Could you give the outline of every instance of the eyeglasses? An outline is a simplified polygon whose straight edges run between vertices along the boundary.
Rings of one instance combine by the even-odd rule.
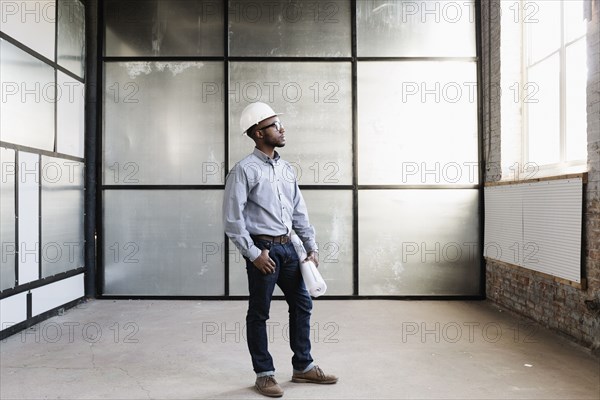
[[[281,122],[279,121],[275,121],[275,122],[271,124],[261,128],[257,129],[258,130],[264,130],[269,128],[273,126],[275,127],[277,131],[281,131],[281,129],[283,126]]]

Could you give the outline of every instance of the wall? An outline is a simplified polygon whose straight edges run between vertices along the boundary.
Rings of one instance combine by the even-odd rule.
[[[583,261],[584,275],[587,279],[587,288],[582,290],[556,282],[533,271],[490,260],[486,264],[486,290],[488,299],[500,305],[530,318],[549,328],[558,331],[600,354],[600,326],[598,310],[600,299],[600,160],[599,152],[600,142],[600,44],[599,1],[593,0],[593,18],[588,23],[588,62],[589,78],[587,91],[588,145],[588,183],[584,190],[584,230]],[[496,11],[499,7],[499,1],[484,3],[482,9],[482,31],[483,47],[482,62],[484,74],[484,147],[491,136],[491,153],[487,159],[493,164],[503,159],[500,130],[502,109],[501,100],[494,88],[500,87],[501,69],[501,24],[497,12],[492,12],[493,18],[488,18],[489,7]],[[501,178],[494,169],[486,178],[487,183]],[[504,129],[503,134],[509,136],[514,128],[512,124]],[[491,79],[486,77],[491,64]],[[491,33],[491,47],[486,41]],[[509,18],[505,12],[504,18]],[[506,120],[502,114],[502,121]]]
[[[2,101],[0,105],[0,195],[2,202],[0,225],[0,338],[32,325],[64,308],[77,304],[84,296],[84,171],[85,23],[84,4],[77,0],[41,0],[28,2],[0,1],[0,78],[2,89]]]
[[[293,164],[320,246],[321,272],[328,285],[328,296],[482,296],[481,265],[470,249],[479,239],[479,178],[474,172],[478,159],[478,111],[475,92],[477,77],[475,2],[389,2],[381,0],[302,2],[277,1],[261,2],[203,0],[190,2],[104,0],[105,12],[101,19],[105,36],[99,64],[102,90],[102,130],[98,136],[98,148],[102,150],[99,176],[98,269],[103,277],[98,295],[108,297],[244,296],[248,294],[244,260],[231,241],[223,241],[221,210],[225,173],[252,150],[254,143],[240,132],[239,116],[248,102],[268,102],[281,116],[289,141],[279,154]],[[297,17],[290,18],[291,9],[297,10]],[[392,214],[379,211],[394,209]]]

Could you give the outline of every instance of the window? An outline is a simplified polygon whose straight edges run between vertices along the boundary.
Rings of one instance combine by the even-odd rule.
[[[224,238],[220,211],[225,173],[255,145],[239,131],[239,115],[248,102],[263,101],[285,114],[282,119],[289,137],[281,156],[293,166],[317,232],[322,272],[328,286],[328,295],[345,296],[447,295],[480,296],[481,261],[475,255],[480,236],[479,199],[482,193],[478,168],[478,54],[476,45],[477,1],[350,0],[274,0],[263,2],[240,0],[104,0],[104,38],[100,67],[104,86],[102,105],[103,129],[99,145],[103,152],[102,207],[102,223],[98,234],[103,294],[118,296],[247,296],[245,262],[235,247]],[[435,220],[438,213],[442,220],[424,227],[422,219]]]
[[[571,172],[567,168],[585,166],[587,154],[586,85],[587,80],[586,51],[586,24],[583,13],[583,0],[547,0],[543,1],[522,1],[522,18],[525,41],[524,52],[523,100],[525,108],[523,152],[525,163],[533,164],[542,169],[551,169],[559,173]]]

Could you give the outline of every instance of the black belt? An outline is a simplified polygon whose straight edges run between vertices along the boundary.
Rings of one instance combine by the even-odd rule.
[[[285,244],[291,241],[291,240],[290,236],[284,235],[279,236],[261,235],[251,235],[252,239],[255,240],[261,240],[268,241],[274,243]]]

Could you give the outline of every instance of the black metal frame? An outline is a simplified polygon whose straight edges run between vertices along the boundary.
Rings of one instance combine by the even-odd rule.
[[[389,300],[410,299],[426,300],[430,299],[445,300],[485,299],[485,262],[482,249],[480,249],[480,293],[476,295],[394,295],[390,296],[368,295],[359,295],[358,193],[361,189],[479,189],[478,211],[479,215],[479,241],[483,244],[483,186],[485,169],[482,158],[483,132],[482,112],[481,19],[481,1],[475,0],[476,57],[357,57],[356,2],[361,0],[351,0],[351,57],[245,57],[229,56],[228,20],[229,20],[227,0],[223,0],[223,11],[224,25],[223,34],[224,56],[189,57],[191,56],[125,57],[104,56],[104,16],[106,9],[104,0],[98,0],[98,22],[97,41],[98,49],[96,81],[97,81],[96,135],[95,140],[97,160],[94,165],[96,169],[96,207],[95,219],[98,234],[96,263],[100,266],[97,271],[96,297],[103,299],[151,299],[180,300],[190,299],[217,300],[246,300],[248,296],[229,296],[229,257],[224,258],[224,296],[196,296],[120,295],[107,295],[103,293],[104,281],[104,261],[103,257],[104,233],[102,206],[104,190],[223,190],[225,185],[103,185],[102,179],[103,107],[103,91],[104,63],[120,61],[220,61],[224,63],[224,91],[228,94],[230,62],[242,61],[247,62],[280,62],[284,61],[299,62],[351,62],[352,108],[352,166],[353,176],[351,185],[300,185],[301,189],[332,190],[352,190],[353,224],[353,294],[328,296],[319,298],[325,300],[372,299],[385,299]],[[359,61],[408,61],[429,61],[433,60],[454,61],[475,61],[477,73],[479,183],[475,185],[358,185],[357,141],[358,137],[357,117],[357,65]],[[228,137],[229,125],[229,103],[226,98],[224,102],[225,170],[229,171]],[[229,241],[224,234],[224,254],[229,254]],[[283,296],[273,296],[278,300]],[[93,239],[87,236],[88,241]]]
[[[476,27],[476,44],[477,66],[477,77],[478,81],[477,100],[478,108],[477,112],[478,116],[478,140],[479,144],[478,148],[479,174],[479,207],[478,211],[479,221],[479,243],[482,245],[479,253],[480,267],[480,298],[486,299],[486,262],[484,256],[484,218],[485,214],[484,193],[484,185],[486,177],[486,160],[484,156],[483,129],[483,112],[482,61],[483,56],[482,47],[482,20],[481,22],[482,13],[481,0],[475,1]],[[491,55],[488,51],[489,62],[491,65]],[[491,2],[487,5],[491,8]],[[488,31],[491,31],[488,25]]]
[[[96,229],[98,208],[96,170],[97,166],[98,148],[96,139],[98,135],[97,118],[100,108],[98,101],[100,92],[97,82],[98,48],[97,35],[99,20],[97,0],[88,0],[84,2],[85,7],[86,43],[86,63],[85,74],[87,85],[86,92],[84,153],[85,157],[85,184],[86,188],[85,197],[85,221],[84,225],[86,276],[85,283],[85,295],[93,298],[98,292],[96,285]],[[96,89],[94,93],[91,88]]]
[[[9,327],[4,330],[0,331],[0,340],[2,340],[21,331],[59,314],[61,310],[65,310],[76,306],[84,301],[83,299],[77,299],[47,311],[34,317],[32,315],[32,310],[31,293],[28,293],[27,298],[27,320]]]

